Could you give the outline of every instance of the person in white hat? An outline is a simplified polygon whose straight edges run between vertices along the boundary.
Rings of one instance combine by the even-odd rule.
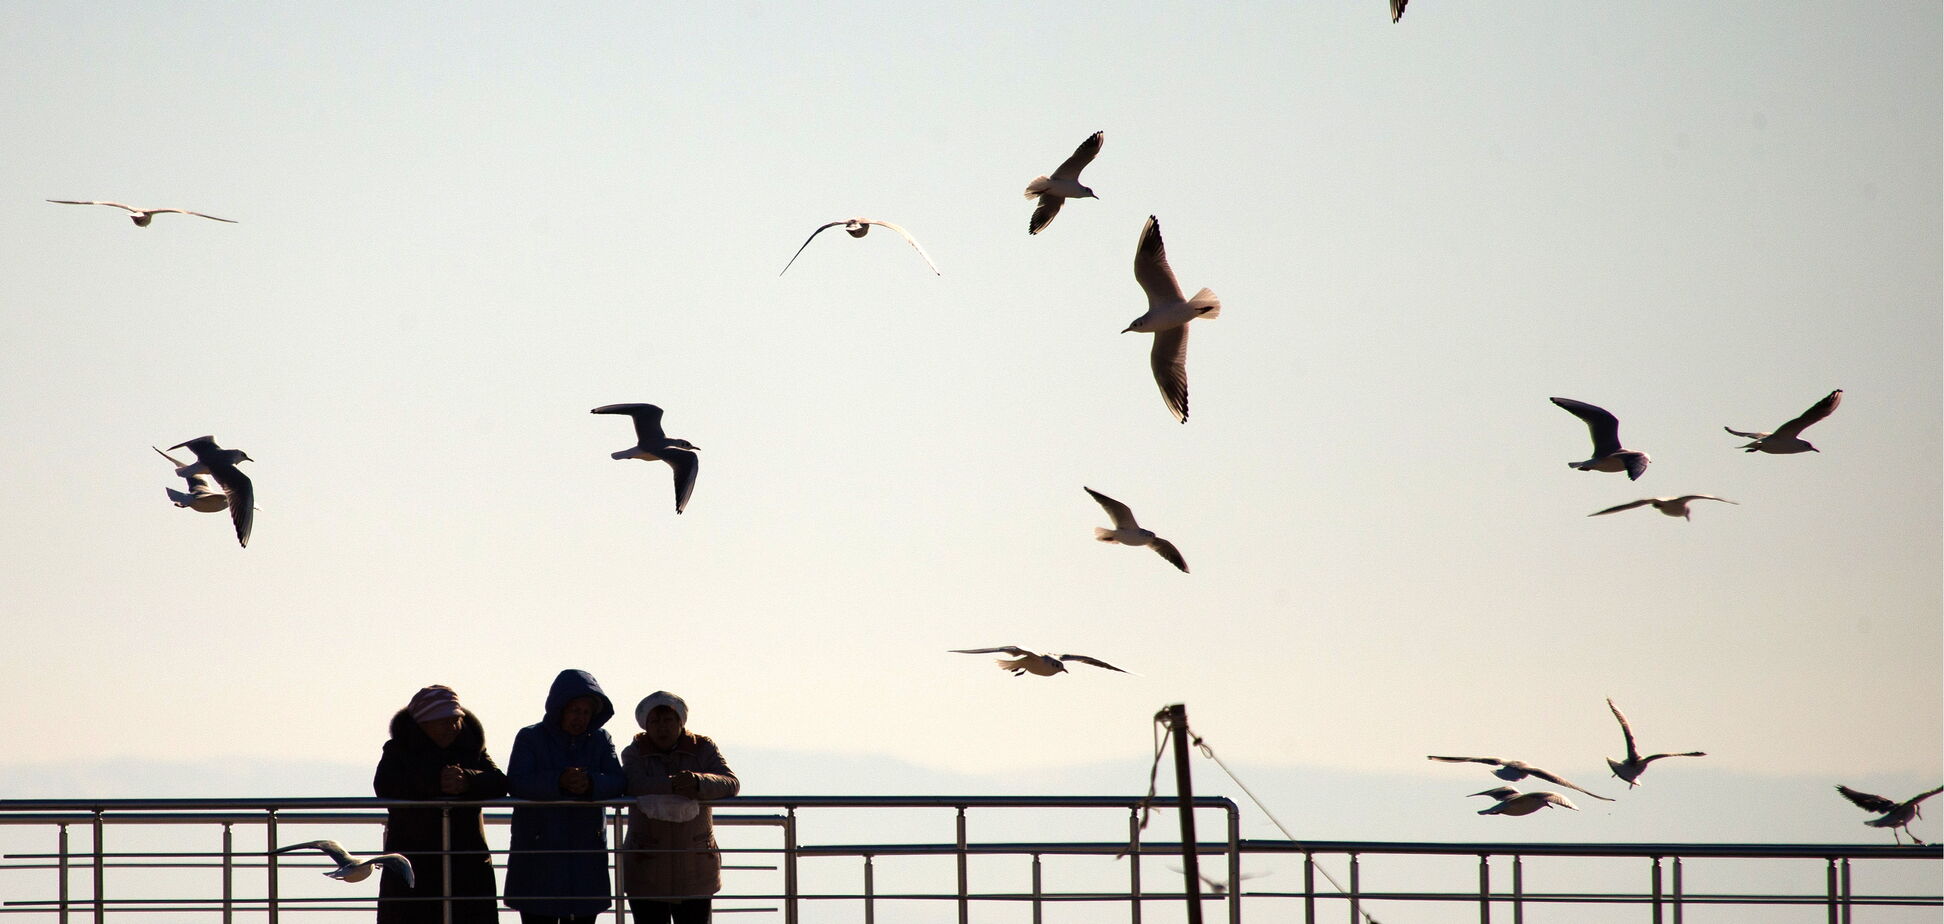
[[[643,730],[620,755],[629,794],[640,797],[631,812],[624,847],[624,883],[634,924],[698,924],[710,920],[712,896],[721,890],[721,859],[707,802],[735,796],[741,786],[712,739],[686,731],[688,708],[683,698],[662,690],[642,699],[634,714]]]

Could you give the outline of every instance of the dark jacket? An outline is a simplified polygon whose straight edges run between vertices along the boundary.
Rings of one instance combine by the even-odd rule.
[[[557,676],[547,697],[545,719],[518,731],[507,770],[510,795],[535,800],[605,800],[620,797],[626,785],[610,735],[600,727],[614,715],[613,706],[590,673],[568,669]],[[611,905],[612,882],[607,878],[606,838],[603,807],[514,807],[505,892],[507,905],[519,911],[555,916],[597,914]],[[570,737],[561,728],[560,719],[567,702],[584,695],[595,697],[595,710],[586,732]],[[566,794],[559,786],[561,771],[570,766],[582,768],[591,778],[590,792],[577,796]],[[536,853],[532,851],[587,851],[579,853]]]
[[[649,818],[637,808],[631,810],[624,846],[635,853],[625,854],[624,888],[631,897],[670,901],[710,896],[721,890],[721,857],[713,835],[712,814],[707,801],[737,796],[740,783],[711,739],[684,730],[671,751],[657,751],[642,733],[621,753],[630,795],[671,793],[668,774],[685,769],[696,774],[701,802],[697,816],[686,822],[669,822]]]
[[[416,886],[408,889],[402,876],[385,867],[380,886],[377,919],[380,924],[440,924],[443,920],[441,901],[388,901],[384,899],[437,898],[445,894],[442,849],[442,811],[449,811],[452,851],[478,851],[452,855],[452,896],[472,899],[453,903],[453,924],[492,924],[497,918],[495,873],[487,848],[480,810],[472,806],[444,810],[433,808],[390,808],[383,841],[384,851],[403,853],[413,864]],[[403,709],[393,717],[372,785],[379,798],[421,801],[443,800],[472,801],[500,798],[507,793],[507,779],[486,751],[482,724],[471,712],[463,713],[460,732],[451,745],[441,749]],[[462,768],[466,789],[456,796],[443,793],[439,784],[443,769],[450,764]]]

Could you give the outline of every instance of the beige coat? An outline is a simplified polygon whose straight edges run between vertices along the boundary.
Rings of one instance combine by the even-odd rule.
[[[620,754],[629,795],[671,794],[667,775],[681,769],[696,773],[703,803],[696,817],[686,822],[667,822],[648,818],[638,809],[631,809],[624,847],[629,851],[651,851],[625,854],[624,885],[628,896],[668,901],[710,896],[721,890],[721,857],[713,835],[712,812],[705,802],[737,795],[740,783],[710,738],[684,731],[672,750],[659,753],[641,734]]]

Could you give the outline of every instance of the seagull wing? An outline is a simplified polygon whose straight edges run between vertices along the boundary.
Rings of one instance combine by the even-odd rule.
[[[1409,1],[1410,0],[1390,0],[1389,4],[1393,23],[1399,22]]]
[[[919,243],[910,233],[900,226],[890,222],[874,220],[864,220],[863,224],[877,225],[888,228],[898,233],[914,248],[936,275],[942,275],[931,259]]]
[[[175,208],[161,208],[157,209],[146,210],[152,215],[169,213],[190,215],[230,223],[238,223],[234,220],[226,219],[198,212]]]
[[[105,201],[48,200],[45,200],[52,203],[65,204],[96,205],[116,207],[132,212],[138,212],[142,210],[121,203]]]
[[[987,648],[950,650],[951,653],[983,654],[1004,653],[1017,657],[1029,657],[1036,656],[1035,653],[1015,646],[1000,646]]]
[[[1653,499],[1641,499],[1607,508],[1588,515],[1589,517],[1610,514],[1635,508],[1653,503]]]
[[[1779,427],[1774,435],[1786,438],[1796,437],[1806,428],[1828,417],[1841,402],[1843,390],[1837,388],[1799,416]]]
[[[179,469],[183,467],[183,463],[168,454],[160,449],[152,446],[151,448],[171,463],[174,467]]]
[[[335,862],[341,865],[351,864],[355,859],[336,842],[332,840],[316,840],[287,846],[272,852],[280,854],[294,852],[300,850],[313,849],[321,851],[328,856]]]
[[[1618,421],[1614,415],[1602,408],[1575,399],[1552,397],[1551,402],[1580,418],[1588,426],[1594,445],[1594,458],[1605,456],[1622,449],[1618,434]]]
[[[1774,434],[1758,432],[1748,432],[1740,431],[1724,426],[1723,429],[1730,433],[1739,437],[1755,440],[1765,439]]]
[[[696,453],[686,450],[670,447],[656,449],[654,454],[672,467],[674,474],[674,486],[677,514],[683,513],[693,491],[699,468],[699,459]]]
[[[1612,713],[1620,725],[1625,740],[1626,750],[1626,762],[1631,763],[1638,762],[1639,758],[1634,737],[1627,719],[1609,697],[1606,701]]]
[[[1126,671],[1101,660],[1087,656],[1075,654],[1063,654],[1058,656],[1060,661],[1071,661],[1083,663],[1118,672],[1126,672]]]
[[[1084,490],[1100,504],[1110,517],[1116,529],[1124,529],[1139,528],[1130,507],[1105,495],[1083,486]]]
[[[212,469],[211,474],[229,497],[229,507],[237,536],[242,547],[247,547],[251,534],[255,507],[252,481],[233,465],[224,465]]]
[[[1663,758],[1683,756],[1696,757],[1707,756],[1705,752],[1700,752],[1676,752],[1655,754],[1647,756],[1641,759],[1641,764],[1646,764]]]
[[[1685,495],[1676,499],[1683,502],[1690,502],[1694,500],[1705,499],[1739,505],[1738,502],[1710,495]]]
[[[1426,759],[1445,762],[1474,762],[1497,766],[1504,766],[1504,761],[1498,758],[1486,757],[1473,757],[1428,755]]]
[[[779,276],[786,272],[789,267],[814,238],[823,231],[832,227],[846,225],[849,221],[834,221],[821,226],[813,232],[785,266],[783,271],[779,272]]]
[[[1065,198],[1057,195],[1044,194],[1039,197],[1039,203],[1033,212],[1029,221],[1029,234],[1036,234],[1049,225],[1064,204]]]
[[[405,881],[408,888],[415,887],[415,873],[409,858],[397,853],[387,853],[370,858],[369,862],[386,866],[398,872]]]
[[[1172,543],[1157,536],[1152,541],[1150,545],[1159,555],[1183,572],[1188,573],[1189,569],[1184,557]]]
[[[1151,305],[1185,301],[1182,291],[1166,258],[1164,244],[1157,219],[1151,214],[1142,230],[1134,263],[1134,275],[1146,294]]]
[[[1617,801],[1608,797],[1601,796],[1572,783],[1557,775],[1539,768],[1528,766],[1524,769],[1531,775],[1574,790],[1604,801]]]
[[[1188,387],[1185,363],[1189,325],[1183,325],[1155,332],[1150,355],[1151,370],[1169,411],[1181,422],[1185,423],[1189,413],[1188,402]]]
[[[1905,803],[1914,806],[1933,796],[1944,791],[1944,786],[1941,786],[1915,796],[1910,799]]]
[[[620,414],[632,416],[640,445],[649,446],[665,441],[666,437],[661,425],[663,410],[656,405],[639,403],[627,403],[603,406],[589,411],[594,414]]]
[[[1081,171],[1094,160],[1100,151],[1104,140],[1104,132],[1096,132],[1090,136],[1077,147],[1071,156],[1064,161],[1050,176],[1054,179],[1077,180]]]
[[[219,448],[213,439],[213,436],[205,435],[185,441],[170,447],[170,449],[188,448],[199,460],[203,460],[207,454],[211,453]]]
[[[1888,812],[1897,807],[1898,803],[1881,796],[1854,790],[1840,784],[1835,787],[1844,797],[1859,807],[1871,812],[1882,813]]]

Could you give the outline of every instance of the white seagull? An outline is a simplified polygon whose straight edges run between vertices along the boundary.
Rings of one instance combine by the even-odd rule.
[[[1935,788],[1900,803],[1881,796],[1857,791],[1842,785],[1836,785],[1837,790],[1852,803],[1870,812],[1884,813],[1882,817],[1865,822],[1868,826],[1891,829],[1899,845],[1902,841],[1896,832],[1900,829],[1911,836],[1916,845],[1925,844],[1908,826],[1913,819],[1921,816],[1920,803],[1944,790],[1944,787]]]
[[[1497,800],[1496,804],[1477,813],[1483,815],[1523,816],[1534,813],[1552,804],[1577,811],[1577,807],[1561,794],[1549,791],[1522,792],[1512,787],[1506,786],[1472,794],[1474,796],[1489,796]]]
[[[250,479],[239,471],[236,464],[245,461],[255,461],[242,451],[223,448],[217,445],[211,436],[206,435],[177,444],[169,449],[188,448],[198,458],[195,463],[177,468],[176,474],[185,478],[201,475],[210,475],[225,493],[239,543],[243,547],[247,547],[253,523],[254,503],[253,486]]]
[[[875,225],[888,228],[903,236],[933,270],[935,274],[942,275],[931,259],[911,234],[898,225],[884,221],[861,218],[852,218],[825,223],[813,232],[778,275],[782,275],[815,237],[823,231],[832,227],[842,226],[846,232],[855,238],[863,238],[869,231],[871,226]]]
[[[161,214],[184,214],[229,223],[237,223],[236,221],[202,213],[175,208],[141,209],[120,203],[105,201],[45,200],[52,203],[65,204],[110,206],[123,209],[133,213],[130,218],[137,227],[147,227],[151,222],[154,215]]]
[[[1617,801],[1610,798],[1593,793],[1554,774],[1522,761],[1485,757],[1431,756],[1427,759],[1445,762],[1475,762],[1498,767],[1493,773],[1496,777],[1512,782],[1516,782],[1530,776],[1572,789],[1605,801]]]
[[[1646,469],[1651,460],[1647,453],[1622,448],[1618,435],[1618,422],[1616,416],[1601,408],[1575,399],[1552,397],[1551,402],[1580,418],[1588,426],[1594,445],[1593,454],[1587,461],[1568,463],[1569,467],[1583,471],[1626,472],[1631,480],[1637,480]]]
[[[1733,504],[1737,502],[1710,495],[1691,494],[1673,498],[1646,498],[1610,507],[1588,515],[1589,517],[1610,514],[1647,505],[1651,505],[1663,515],[1691,519],[1689,506],[1690,502],[1704,499]]]
[[[189,475],[184,477],[190,490],[186,493],[170,488],[164,488],[168,497],[178,508],[187,508],[202,512],[218,512],[227,508],[229,503],[228,495],[218,489],[208,475]],[[154,450],[179,470],[185,467],[181,461],[152,446]]]
[[[1820,452],[1812,444],[1800,438],[1800,433],[1810,426],[1828,417],[1840,404],[1844,391],[1837,388],[1796,418],[1785,423],[1772,433],[1738,431],[1724,426],[1724,430],[1732,434],[1753,441],[1740,447],[1748,452],[1761,452],[1773,454],[1791,454],[1805,452]]]
[[[1104,139],[1104,132],[1096,132],[1078,146],[1072,155],[1061,164],[1050,176],[1040,176],[1033,179],[1025,189],[1024,196],[1029,199],[1038,198],[1039,202],[1029,221],[1029,234],[1037,234],[1050,224],[1061,208],[1065,200],[1071,198],[1098,198],[1094,191],[1078,182],[1079,173],[1099,155]]]
[[[1016,678],[1026,672],[1039,676],[1051,676],[1068,671],[1064,662],[1071,661],[1083,663],[1118,672],[1126,671],[1098,659],[1083,655],[1073,654],[1052,655],[1035,653],[1015,646],[1002,646],[990,648],[951,650],[952,653],[980,654],[1003,653],[1014,656],[1014,660],[995,659],[994,663],[1002,669],[1010,671]]]
[[[1211,289],[1203,288],[1191,299],[1186,299],[1166,258],[1162,236],[1156,218],[1151,215],[1143,226],[1134,263],[1134,275],[1148,298],[1149,309],[1121,332],[1143,332],[1155,334],[1150,359],[1153,374],[1170,412],[1184,424],[1188,416],[1188,390],[1185,362],[1189,321],[1220,316],[1221,303]]]
[[[1636,781],[1645,771],[1651,762],[1668,757],[1685,756],[1696,757],[1707,756],[1703,751],[1654,754],[1642,757],[1637,750],[1634,737],[1627,719],[1609,697],[1606,701],[1620,726],[1625,740],[1626,756],[1625,761],[1606,760],[1614,775],[1628,783],[1630,788],[1638,785]]]
[[[1172,543],[1139,526],[1130,508],[1126,505],[1083,485],[1084,490],[1097,501],[1110,517],[1114,525],[1112,529],[1094,527],[1095,537],[1098,541],[1133,546],[1148,546],[1184,573],[1190,571],[1184,558]]]
[[[415,886],[415,877],[410,860],[399,853],[387,853],[361,859],[353,856],[333,840],[316,840],[284,847],[271,852],[278,854],[310,849],[321,851],[339,865],[334,869],[325,871],[323,875],[345,882],[358,882],[368,877],[375,866],[382,865],[390,867],[402,875],[408,888]]]
[[[612,453],[611,458],[618,460],[635,459],[664,461],[672,468],[677,514],[683,513],[693,491],[699,467],[698,447],[684,439],[668,438],[660,425],[664,410],[652,404],[628,403],[603,406],[590,410],[594,414],[623,414],[633,418],[639,444],[634,447]]]

